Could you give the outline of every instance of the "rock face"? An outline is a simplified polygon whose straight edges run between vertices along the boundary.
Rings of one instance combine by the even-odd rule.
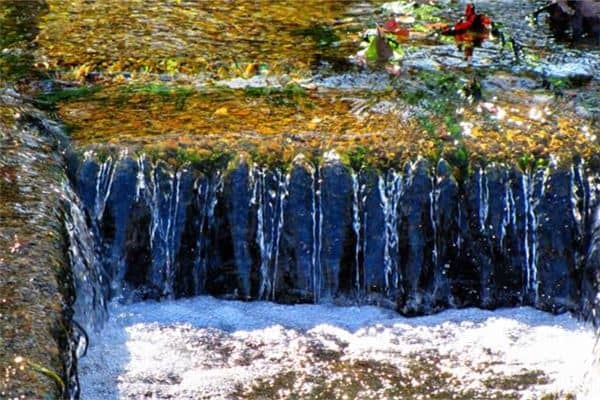
[[[318,225],[320,221],[316,218],[317,202],[315,187],[316,183],[316,172],[311,164],[302,158],[296,160],[290,172],[287,197],[284,208],[283,226],[281,236],[279,261],[277,265],[277,272],[273,279],[275,283],[274,298],[287,302],[291,301],[310,302],[318,299],[318,291],[316,290],[320,277],[315,267],[317,261],[315,251],[317,244]]]
[[[160,162],[152,166],[144,157],[135,160],[125,155],[98,162],[89,155],[73,169],[76,189],[99,239],[96,246],[103,259],[103,273],[111,282],[109,294],[141,299],[188,296],[204,293],[242,299],[268,299],[283,302],[354,301],[392,305],[406,315],[426,314],[450,307],[477,306],[487,308],[529,305],[553,312],[586,310],[591,316],[598,280],[598,204],[597,173],[576,162],[571,168],[549,167],[526,173],[514,168],[493,164],[475,171],[459,184],[445,161],[433,166],[423,159],[407,164],[401,172],[365,170],[355,173],[333,156],[317,167],[301,156],[295,159],[288,172],[262,168],[240,159],[223,171],[201,172],[188,163],[176,169]]]
[[[64,234],[63,215],[70,208],[63,201],[64,170],[57,140],[50,136],[37,118],[30,122],[29,117],[16,118],[17,113],[23,113],[23,108],[12,109],[0,101],[0,110],[12,113],[9,125],[0,118],[0,313],[0,363],[3,373],[0,389],[0,398],[61,398],[68,392],[77,394],[76,362],[72,338],[71,319],[73,312],[74,294],[66,249],[68,240]],[[102,305],[79,302],[74,307],[93,309]],[[93,301],[94,295],[81,286],[82,291]],[[47,374],[41,373],[38,366],[43,367]],[[82,275],[72,276],[77,282]]]
[[[600,5],[597,1],[589,0],[557,0],[542,9],[549,13],[549,20],[551,28],[558,33],[563,34],[570,30],[573,40],[579,40],[585,33],[600,42]]]

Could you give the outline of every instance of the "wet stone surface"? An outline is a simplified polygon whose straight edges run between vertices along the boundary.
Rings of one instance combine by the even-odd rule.
[[[17,105],[6,104],[17,100],[0,92],[0,350],[0,398],[57,398],[64,393],[69,382],[67,376],[75,371],[66,371],[69,354],[66,340],[71,330],[67,312],[69,299],[72,294],[67,284],[68,271],[62,215],[62,188],[65,178],[62,162],[54,141],[46,136],[35,126],[19,119],[24,110]]]
[[[13,78],[43,106],[55,111],[70,127],[77,146],[124,146],[156,153],[160,159],[176,152],[180,158],[210,159],[221,153],[250,152],[254,158],[288,163],[300,150],[320,155],[334,147],[344,154],[367,153],[360,162],[392,166],[421,154],[435,161],[443,156],[454,165],[504,160],[525,165],[547,162],[553,155],[564,161],[576,153],[588,158],[599,154],[598,134],[600,57],[592,39],[576,42],[552,33],[547,12],[532,16],[544,1],[528,1],[519,5],[493,0],[477,2],[476,7],[496,25],[479,44],[466,37],[443,35],[445,29],[463,16],[464,4],[451,2],[308,2],[301,11],[293,3],[245,2],[217,6],[207,2],[133,2],[101,5],[82,1],[41,3],[35,10],[24,12],[16,2],[3,4],[3,18],[8,21],[4,55],[21,53],[39,79]],[[383,25],[393,17],[408,35],[389,38],[398,56],[380,65],[370,60],[366,48],[376,26]],[[4,58],[6,65],[14,65],[12,58]],[[20,14],[31,14],[30,18],[14,18]]]
[[[69,163],[75,191],[83,201],[82,209],[90,216],[91,230],[97,232],[92,245],[99,249],[108,281],[96,283],[112,295],[135,299],[180,297],[205,293],[228,298],[274,300],[284,302],[353,301],[388,305],[406,315],[428,314],[450,307],[476,306],[490,309],[528,304],[550,312],[584,311],[591,318],[597,280],[594,264],[596,219],[600,200],[599,173],[583,162],[564,167],[553,165],[526,171],[498,163],[466,174],[459,183],[445,160],[434,166],[423,158],[407,163],[401,171],[353,170],[332,150],[320,164],[312,164],[305,156],[297,156],[288,170],[252,163],[243,155],[222,168],[204,169],[202,164],[186,163],[176,168],[161,161],[152,164],[146,155],[119,154],[106,157],[90,152]]]

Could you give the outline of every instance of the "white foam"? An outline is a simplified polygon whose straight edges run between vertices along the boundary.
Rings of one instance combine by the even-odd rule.
[[[110,320],[103,331],[92,335],[88,354],[79,363],[83,399],[158,398],[227,398],[237,387],[287,371],[299,371],[311,367],[306,349],[315,345],[341,353],[344,359],[378,360],[401,366],[416,353],[426,355],[429,350],[435,350],[439,356],[438,367],[456,377],[467,388],[482,389],[482,381],[499,373],[516,374],[526,370],[541,370],[548,376],[550,383],[531,387],[521,393],[522,398],[535,398],[544,393],[579,392],[586,373],[590,368],[595,337],[592,329],[581,324],[568,315],[555,316],[528,308],[503,309],[492,312],[474,309],[451,310],[436,315],[407,319],[389,310],[370,306],[354,307],[340,307],[329,305],[282,305],[265,302],[248,303],[218,300],[207,296],[184,300],[140,303],[125,306],[112,304]],[[597,400],[598,393],[584,397]]]

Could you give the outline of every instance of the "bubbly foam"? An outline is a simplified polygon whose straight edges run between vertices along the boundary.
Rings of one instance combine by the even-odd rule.
[[[191,299],[123,305],[111,304],[111,317],[105,328],[92,336],[88,354],[80,360],[79,368],[83,399],[160,398],[237,398],[235,393],[248,393],[257,382],[267,381],[291,371],[299,376],[316,376],[332,362],[368,361],[394,366],[406,377],[412,377],[406,371],[414,360],[422,358],[427,369],[433,366],[458,390],[484,393],[497,377],[525,376],[530,372],[544,377],[531,384],[505,389],[521,398],[537,398],[546,393],[583,393],[582,385],[592,362],[595,337],[592,329],[568,315],[555,316],[529,308],[502,309],[493,312],[476,309],[450,310],[431,316],[404,318],[389,310],[372,306],[344,307],[329,305],[284,305],[262,302],[225,301],[203,296]],[[287,398],[291,391],[301,394],[314,390],[314,379],[301,379],[296,376],[294,386],[278,393],[276,397]],[[382,379],[383,387],[374,392],[365,391],[360,397],[385,396],[386,390],[400,382]],[[599,399],[598,393],[588,393],[577,398]]]

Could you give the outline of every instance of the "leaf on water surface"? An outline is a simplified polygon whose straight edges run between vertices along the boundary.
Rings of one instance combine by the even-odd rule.
[[[492,20],[484,14],[478,14],[475,9],[474,5],[472,3],[468,3],[465,10],[465,16],[461,19],[452,27],[447,28],[442,31],[442,34],[452,36],[464,34],[470,32],[484,33],[487,35],[492,23]]]
[[[410,35],[410,30],[399,25],[399,19],[393,18],[387,21],[382,25],[381,29],[386,33],[390,33],[395,35],[400,40],[408,38]],[[410,19],[414,22],[414,18]]]
[[[398,34],[404,35],[404,31],[403,28],[399,28],[395,33],[389,32],[386,28],[378,26],[377,29],[377,34],[369,38],[369,44],[364,54],[365,59],[370,62],[375,62],[378,64],[384,64],[391,60],[400,58],[404,55],[404,51],[400,43],[396,39]],[[391,26],[388,23],[388,28]],[[405,38],[409,36],[406,34]]]
[[[227,116],[229,113],[228,108],[226,107],[219,107],[214,113],[215,116]]]

